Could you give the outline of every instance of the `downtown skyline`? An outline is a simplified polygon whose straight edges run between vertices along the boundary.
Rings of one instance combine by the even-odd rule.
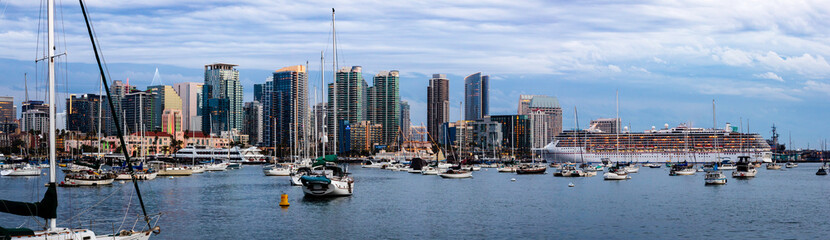
[[[483,2],[479,5],[462,2],[455,6],[441,4],[417,7],[413,13],[397,15],[376,11],[399,3],[364,3],[376,7],[363,9],[347,6],[331,6],[338,9],[338,66],[363,65],[365,77],[389,69],[400,69],[401,99],[411,104],[413,125],[426,124],[426,90],[430,76],[436,73],[447,74],[450,81],[450,121],[459,120],[459,103],[463,98],[463,77],[479,71],[491,76],[491,115],[515,114],[519,94],[541,94],[558,97],[562,106],[564,129],[573,128],[573,107],[579,108],[581,128],[592,118],[614,117],[614,91],[620,90],[622,122],[637,131],[668,123],[672,126],[689,121],[699,127],[712,127],[711,99],[716,99],[718,128],[729,122],[740,126],[739,119],[750,120],[750,130],[769,138],[769,127],[775,122],[785,143],[791,130],[795,147],[814,146],[830,132],[819,120],[830,116],[825,106],[830,92],[827,78],[830,68],[824,58],[830,50],[821,40],[827,27],[825,3],[740,3],[747,6],[720,6],[728,3],[688,3],[588,4],[528,2],[516,3]],[[154,69],[157,65],[166,84],[188,81],[202,82],[201,66],[217,62],[237,63],[246,101],[252,101],[253,83],[262,83],[277,68],[309,62],[310,98],[314,98],[319,78],[319,52],[327,50],[326,78],[331,82],[329,23],[330,9],[319,3],[295,4],[288,7],[299,11],[289,12],[258,3],[245,2],[232,6],[227,4],[184,7],[193,4],[155,2],[142,6],[119,6],[90,3],[99,13],[93,17],[114,80],[131,79],[131,84],[143,88],[150,84]],[[34,80],[34,54],[37,19],[25,18],[38,6],[20,6],[12,1],[0,19],[0,54],[2,90],[15,97],[17,103],[23,100],[22,72],[29,72],[30,100],[35,98],[33,86],[40,80],[40,95],[43,99],[42,79]],[[71,87],[65,92],[71,94],[97,93],[96,74],[89,51],[76,16],[66,15]],[[204,14],[221,10],[258,13],[257,7],[281,14],[280,26],[269,26],[272,22],[243,17],[228,19],[212,19]],[[256,26],[224,33],[199,33],[194,29],[177,34],[173,31],[219,20]],[[168,26],[159,25],[162,18],[176,14],[191,17],[191,21],[174,22]],[[130,16],[148,21],[130,26],[123,25]],[[196,40],[198,35],[216,37],[216,41]],[[140,8],[132,15],[122,12],[123,8]],[[240,32],[243,37],[231,40],[226,36]],[[302,43],[284,39],[301,36]],[[538,9],[523,17],[522,10]],[[241,45],[223,49],[224,43]],[[390,34],[396,23],[401,31]],[[279,49],[295,45],[289,52]],[[186,44],[168,44],[174,40]],[[60,92],[67,88],[59,85]]]

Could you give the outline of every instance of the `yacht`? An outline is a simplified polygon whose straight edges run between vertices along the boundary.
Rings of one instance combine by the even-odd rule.
[[[670,172],[670,176],[689,175],[693,175],[696,173],[696,169],[694,169],[694,166],[687,163],[688,162],[682,162],[684,163],[680,163],[672,165]]]
[[[472,171],[459,169],[461,168],[459,167],[454,168],[450,168],[445,171],[438,174],[439,177],[446,178],[458,179],[461,178],[471,178],[472,176]]]
[[[707,171],[705,177],[705,184],[708,185],[723,185],[727,183],[727,179],[725,175],[721,172],[716,169],[712,171]]]
[[[264,166],[263,169],[263,173],[267,176],[289,176],[292,172],[292,166],[288,164],[275,164],[273,165]]]
[[[748,178],[755,177],[757,173],[757,169],[749,162],[750,157],[746,156],[740,156],[739,158],[739,162],[737,163],[737,167],[735,171],[733,171],[732,176],[735,178]]]
[[[625,167],[626,172],[631,173],[638,173],[640,168],[635,165],[637,164],[631,163]]]
[[[206,171],[226,171],[228,167],[228,164],[224,162],[212,162],[204,165]]]
[[[115,179],[115,174],[111,173],[96,171],[83,171],[79,172],[70,173],[66,174],[64,180],[59,186],[89,186],[110,185]]]
[[[561,166],[561,168],[558,172],[554,172],[552,176],[561,177],[582,177],[586,176],[586,173],[580,169],[576,168],[575,164],[566,164]]]
[[[736,169],[736,165],[732,162],[729,160],[723,160],[720,165],[719,168],[721,170],[734,170]]]
[[[23,165],[19,165],[0,171],[0,175],[5,176],[39,176],[41,173],[41,169],[37,167],[33,166],[29,164],[21,164]]]
[[[496,171],[501,172],[516,172],[516,167],[515,167],[511,165],[502,165],[496,169],[498,170]]]
[[[353,194],[354,186],[354,181],[352,177],[341,168],[337,166],[333,163],[329,162],[324,165],[313,167],[304,175],[300,177],[304,192],[306,196],[315,197],[325,197],[350,196]]]
[[[766,164],[766,169],[769,170],[779,170],[783,167],[781,165],[775,162],[774,162]]]
[[[545,165],[537,164],[526,164],[519,166],[520,167],[516,169],[516,174],[545,174],[547,168]]]
[[[239,163],[252,164],[265,163],[266,158],[257,147],[252,147],[241,149],[238,147],[228,148],[230,149],[218,148],[214,149],[189,146],[184,148],[183,148],[173,154],[173,157],[178,160],[191,160],[195,159],[197,161],[213,161],[217,159],[224,160],[231,163]]]
[[[798,167],[798,164],[794,162],[787,162],[785,166],[787,168],[793,168]]]
[[[630,176],[623,166],[616,165],[608,168],[608,170],[603,176],[604,180],[626,180],[631,178]]]
[[[424,166],[421,171],[421,174],[426,175],[436,175],[439,173],[439,169],[435,167],[431,166]]]

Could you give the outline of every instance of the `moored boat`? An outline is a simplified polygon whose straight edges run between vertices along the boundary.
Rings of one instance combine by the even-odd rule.
[[[516,170],[516,174],[545,174],[547,167],[543,165],[539,164],[525,164],[527,165],[522,165],[517,168]]]
[[[456,169],[450,168],[445,171],[438,174],[439,177],[446,178],[458,179],[461,178],[471,178],[472,176],[472,171],[466,170]]]
[[[19,165],[0,171],[0,175],[5,176],[39,176],[41,173],[41,169],[37,167],[27,164],[22,164],[24,165]]]
[[[737,165],[736,170],[731,174],[735,178],[748,178],[755,177],[757,174],[757,170],[753,164],[749,162],[749,157],[747,156],[740,156]]]
[[[315,197],[326,197],[349,196],[353,195],[354,185],[354,180],[341,168],[329,162],[324,165],[313,167],[311,169],[307,174],[300,177],[304,192],[306,196]]]

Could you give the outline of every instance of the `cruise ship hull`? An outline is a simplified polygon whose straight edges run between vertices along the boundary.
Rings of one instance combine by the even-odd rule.
[[[699,152],[695,153],[679,152],[651,152],[643,153],[615,152],[611,151],[599,153],[590,152],[580,147],[555,147],[550,145],[543,149],[541,155],[549,162],[579,162],[594,163],[606,161],[611,162],[650,162],[654,163],[677,162],[694,162],[698,163],[713,162],[720,162],[727,160],[734,162],[738,162],[738,156],[750,156],[751,161],[771,162],[771,152]]]

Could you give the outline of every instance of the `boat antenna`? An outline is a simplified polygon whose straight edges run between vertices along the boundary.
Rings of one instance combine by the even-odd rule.
[[[112,118],[116,124],[120,122],[120,120],[115,109],[104,71],[99,54],[86,9],[84,4],[84,0],[79,0],[79,1],[92,46],[101,77],[102,83],[107,95],[108,103],[110,110],[113,114]],[[153,229],[150,223],[150,220],[147,214],[146,208],[135,176],[135,171],[131,162],[130,157],[127,151],[127,145],[123,133],[120,128],[115,128],[120,141],[121,146],[120,146],[129,170],[130,170],[130,176],[137,194],[144,218],[149,230]],[[52,225],[55,224],[53,219]],[[50,104],[50,108],[54,105]],[[50,171],[54,171],[53,167]]]

